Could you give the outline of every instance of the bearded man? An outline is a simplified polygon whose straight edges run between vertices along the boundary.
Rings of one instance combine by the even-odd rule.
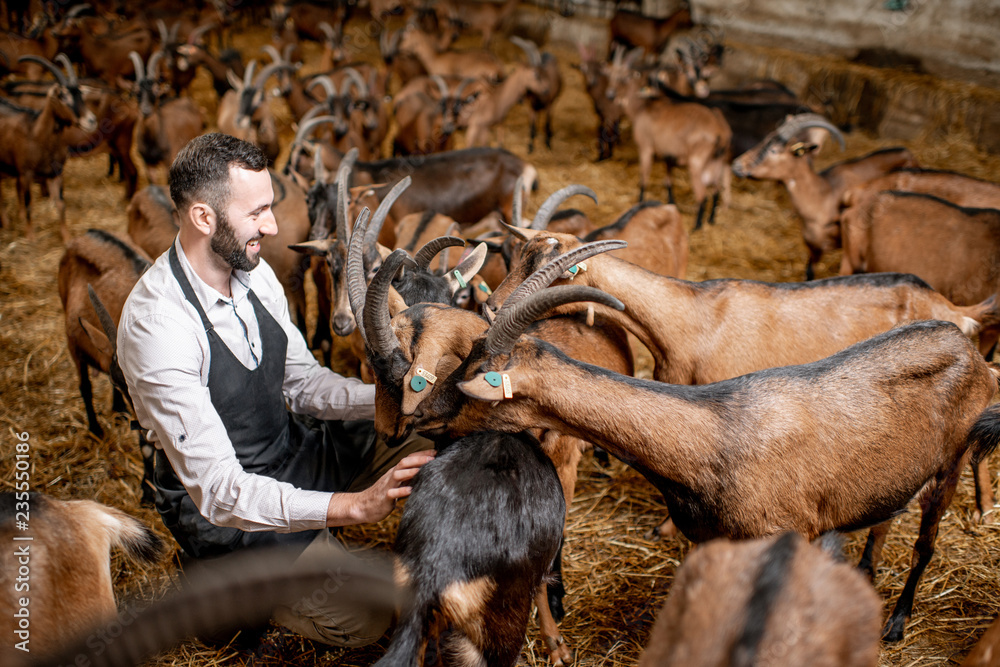
[[[224,134],[205,134],[191,141],[176,157],[169,174],[170,192],[178,212],[179,233],[173,244],[139,280],[124,306],[118,332],[118,354],[138,419],[155,445],[156,509],[188,558],[199,562],[249,547],[284,544],[310,552],[343,549],[328,528],[380,521],[392,511],[396,500],[410,494],[409,481],[433,455],[418,439],[393,449],[379,447],[374,436],[374,387],[334,373],[318,364],[290,317],[284,293],[271,268],[260,257],[261,240],[278,232],[272,209],[273,193],[265,156],[256,146]],[[332,645],[357,646],[376,641],[389,626],[391,612],[338,603],[334,594],[279,610],[275,619],[303,635]]]

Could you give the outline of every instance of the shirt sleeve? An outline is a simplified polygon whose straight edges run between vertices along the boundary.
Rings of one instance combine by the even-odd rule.
[[[327,420],[375,419],[375,385],[366,384],[357,378],[346,378],[319,364],[308,347],[300,331],[291,321],[286,297],[272,271],[267,267],[267,281],[271,288],[261,295],[262,303],[280,324],[288,338],[284,381],[282,389],[291,411]],[[266,265],[262,262],[258,271]]]
[[[226,430],[212,403],[208,387],[201,383],[201,369],[205,355],[200,331],[181,321],[161,314],[153,314],[133,322],[119,333],[119,358],[140,422],[147,428],[152,429],[179,479],[204,517],[213,524],[249,531],[294,532],[325,527],[331,493],[298,489],[290,484],[244,471],[238,460]]]

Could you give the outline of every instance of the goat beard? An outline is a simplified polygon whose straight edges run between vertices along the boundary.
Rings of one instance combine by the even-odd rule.
[[[251,241],[258,240],[263,237],[259,233],[252,238],[241,244],[238,240],[225,212],[217,212],[217,228],[211,239],[211,249],[233,269],[250,272],[261,262],[259,252],[252,257],[247,254],[246,245]]]

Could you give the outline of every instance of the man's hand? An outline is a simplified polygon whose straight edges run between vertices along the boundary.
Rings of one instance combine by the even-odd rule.
[[[332,497],[327,512],[327,526],[332,527],[377,522],[389,515],[394,508],[397,500],[411,494],[412,488],[409,483],[423,465],[433,460],[436,452],[432,449],[409,454],[387,472],[373,485],[364,491],[355,493],[335,493]]]

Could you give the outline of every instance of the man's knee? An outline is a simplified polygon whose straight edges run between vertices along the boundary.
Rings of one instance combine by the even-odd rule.
[[[336,605],[326,606],[314,606],[311,601],[287,607],[280,607],[275,611],[274,621],[310,639],[333,646],[348,647],[359,647],[373,643],[382,637],[390,626],[392,619],[392,612],[387,610],[364,609],[355,604],[340,609]]]

